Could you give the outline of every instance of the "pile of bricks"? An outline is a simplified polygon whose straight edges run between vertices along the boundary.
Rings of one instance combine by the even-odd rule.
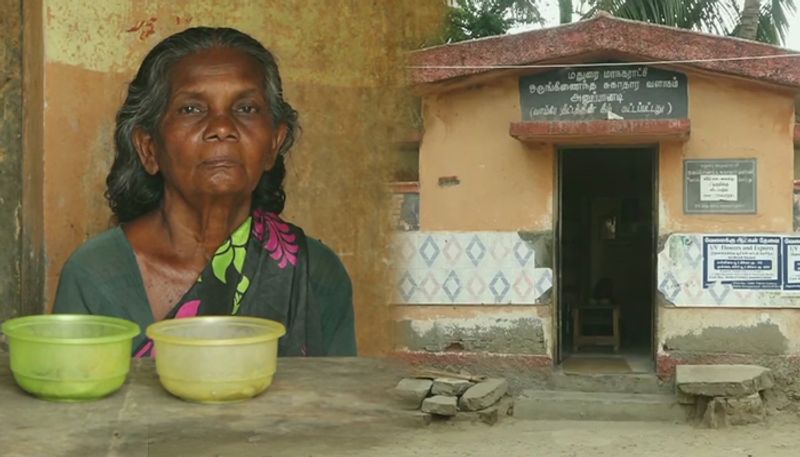
[[[496,423],[501,417],[513,414],[513,400],[508,394],[508,382],[502,378],[490,378],[445,374],[439,376],[433,375],[429,376],[422,374],[415,377],[402,379],[394,389],[393,393],[404,409],[421,411],[425,424],[435,420],[449,420],[455,417],[492,424]]]

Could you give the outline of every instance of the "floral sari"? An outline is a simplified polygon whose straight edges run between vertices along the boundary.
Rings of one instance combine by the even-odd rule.
[[[319,310],[314,304],[309,289],[308,250],[304,233],[301,229],[280,219],[276,214],[256,210],[217,250],[194,284],[168,313],[166,318],[181,318],[206,315],[236,315],[262,317],[283,323],[288,331],[280,340],[278,350],[280,356],[309,356],[322,355],[322,337]],[[136,358],[152,355],[153,343],[148,339],[133,351]]]

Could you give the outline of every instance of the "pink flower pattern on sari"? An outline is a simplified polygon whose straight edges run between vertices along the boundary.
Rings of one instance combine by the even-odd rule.
[[[296,242],[296,235],[291,233],[289,225],[283,221],[275,214],[256,210],[253,215],[253,234],[257,239],[263,243],[263,247],[269,252],[272,259],[278,262],[278,266],[283,269],[289,264],[296,267],[297,261],[297,255],[299,248]],[[267,240],[264,240],[266,234]]]
[[[193,317],[197,316],[201,300],[193,300],[182,304],[176,313],[175,318],[180,318]]]

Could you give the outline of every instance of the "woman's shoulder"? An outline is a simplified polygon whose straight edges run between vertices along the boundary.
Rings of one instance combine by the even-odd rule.
[[[126,265],[125,258],[131,254],[130,247],[121,228],[114,227],[90,238],[77,248],[69,257],[64,266],[64,270],[74,270],[92,273],[107,273],[114,269],[112,265]]]
[[[320,240],[310,236],[306,236],[309,258],[309,273],[311,281],[317,285],[321,286],[336,287],[350,287],[350,278],[345,267],[340,258],[335,251],[326,245]]]

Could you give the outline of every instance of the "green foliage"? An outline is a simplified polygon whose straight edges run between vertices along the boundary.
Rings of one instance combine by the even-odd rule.
[[[536,0],[455,0],[447,13],[447,25],[442,38],[443,42],[448,43],[504,34],[511,28],[517,25],[543,22],[538,9]]]
[[[591,17],[601,10],[622,18],[730,36],[738,33],[741,16],[741,2],[736,0],[552,0],[558,2],[560,23],[571,22],[574,13],[583,18]],[[513,27],[526,24],[543,23],[539,8],[547,0],[451,0],[447,15],[446,28],[441,39],[443,43],[455,42],[503,34]],[[762,0],[756,39],[762,42],[779,45],[784,43],[789,26],[788,15],[796,9],[796,0]]]
[[[796,7],[794,0],[771,0],[762,4],[758,22],[758,26],[756,38],[757,41],[778,45],[785,43],[786,35],[789,25],[787,15],[795,11]],[[735,36],[738,32],[739,26],[737,22],[737,26],[728,33]]]
[[[737,22],[739,12],[733,0],[595,0],[585,16],[592,16],[599,10],[603,10],[621,18],[653,23],[687,29],[701,30],[718,34],[729,34],[729,25]]]
[[[590,17],[600,10],[606,11],[618,17],[688,29],[698,30],[723,35],[735,35],[738,31],[741,13],[741,3],[734,0],[589,0],[589,8],[582,17]],[[795,8],[795,0],[769,0],[762,3],[756,40],[773,44],[783,44],[789,26],[787,16],[789,12],[793,12]],[[568,0],[559,0],[560,3]]]

